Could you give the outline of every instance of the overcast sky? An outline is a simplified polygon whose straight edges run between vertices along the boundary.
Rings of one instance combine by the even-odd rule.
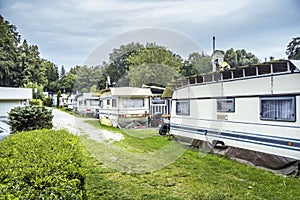
[[[89,0],[52,0],[0,0],[0,12],[8,21],[16,26],[23,39],[27,39],[28,43],[38,45],[42,56],[60,66],[64,65],[67,69],[76,65],[81,65],[85,63],[96,65],[102,63],[111,51],[122,43],[151,40],[165,46],[176,53],[180,54],[184,57],[190,52],[203,48],[208,54],[212,54],[212,36],[216,36],[216,48],[226,50],[230,48],[239,49],[243,48],[254,53],[262,60],[266,57],[273,56],[277,58],[286,58],[285,52],[287,44],[291,41],[293,37],[300,36],[300,1],[296,0],[198,0]],[[97,59],[87,62],[90,55],[96,55]]]

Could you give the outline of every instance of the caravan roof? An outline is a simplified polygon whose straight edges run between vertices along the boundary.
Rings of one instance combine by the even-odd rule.
[[[32,89],[30,88],[22,88],[4,87],[0,87],[0,100],[17,100],[32,99]]]
[[[150,88],[145,88],[129,87],[112,87],[114,88],[109,88],[112,96],[152,96],[152,92],[151,92]]]

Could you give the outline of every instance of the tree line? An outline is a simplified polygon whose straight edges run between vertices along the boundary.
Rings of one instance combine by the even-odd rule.
[[[104,88],[109,84],[116,86],[133,86],[140,87],[144,84],[154,84],[164,86],[176,78],[182,76],[189,76],[197,74],[211,72],[211,57],[203,52],[196,52],[192,53],[185,59],[164,47],[152,42],[144,44],[137,43],[133,43],[126,44],[112,50],[107,61],[97,66],[74,66],[67,73],[63,65],[60,69],[54,63],[41,57],[37,45],[31,45],[27,43],[26,39],[22,40],[15,26],[11,24],[0,15],[0,86],[23,87],[33,87],[37,88],[41,91],[58,92],[72,93],[93,92]],[[243,49],[239,50],[235,50],[231,48],[223,52],[225,61],[232,67],[236,67],[258,63],[259,59],[254,54]],[[289,59],[300,59],[300,37],[296,37],[288,44],[286,52]],[[106,82],[109,75],[111,82]]]

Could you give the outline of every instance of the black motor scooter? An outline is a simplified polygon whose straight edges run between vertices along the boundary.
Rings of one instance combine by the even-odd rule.
[[[159,134],[161,135],[165,135],[170,132],[170,120],[166,118],[161,118],[159,124]]]

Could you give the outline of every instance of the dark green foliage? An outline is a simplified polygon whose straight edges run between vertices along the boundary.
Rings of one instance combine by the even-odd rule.
[[[71,69],[70,72],[66,77],[61,80],[63,80],[61,88],[67,88],[69,87],[63,85],[65,84],[72,85],[73,87],[73,92],[78,92],[76,91],[85,92],[89,92],[91,87],[94,85],[97,85],[103,75],[102,70],[99,66],[94,67],[82,66],[78,67],[74,68],[71,73]],[[76,76],[71,76],[73,74]],[[69,80],[65,79],[68,78]]]
[[[286,53],[287,54],[289,59],[298,60],[300,60],[300,37],[296,37],[288,44],[287,48]]]
[[[63,78],[66,74],[66,72],[64,66],[61,66],[60,78]]]
[[[19,85],[18,80],[19,71],[17,67],[17,62],[18,56],[17,52],[18,44],[20,41],[20,37],[15,26],[11,24],[0,15],[0,69],[0,86],[17,86]]]
[[[31,99],[29,103],[30,105],[31,106],[37,106],[42,107],[43,105],[43,101],[39,99],[32,99],[32,101]]]
[[[56,79],[57,70],[52,62],[46,60],[40,57],[40,53],[37,45],[31,45],[27,43],[26,39],[21,42],[21,37],[17,31],[17,27],[11,24],[0,15],[0,81],[0,86],[7,86],[22,87],[26,84],[32,82],[45,86],[50,89],[51,81],[56,81],[58,77]]]
[[[85,199],[84,182],[84,170],[82,166],[83,158],[83,151],[79,138],[62,130],[58,131],[48,130],[39,130],[28,132],[15,134],[2,141],[0,147],[0,199]]]
[[[230,49],[228,49],[225,53],[224,59],[232,68],[239,67],[252,64],[256,64],[259,63],[259,59],[253,54],[254,53],[248,52],[244,49],[239,50],[235,50],[232,48]]]
[[[45,107],[30,106],[28,107],[17,107],[13,109],[9,112],[9,124],[11,127],[12,133],[14,133],[18,131],[27,131],[41,129],[49,129],[53,127],[52,122],[53,117],[52,112],[52,111],[45,108]]]
[[[113,50],[109,55],[109,63],[103,63],[104,71],[104,75],[103,73],[104,79],[104,85],[103,82],[99,84],[100,88],[105,88],[105,80],[107,76],[110,76],[111,82],[111,83],[115,82],[118,86],[128,86],[129,82],[128,78],[126,76],[128,70],[129,70],[128,66],[127,59],[130,55],[140,49],[144,49],[144,45],[143,45],[139,43],[134,43],[132,42],[126,45],[122,45],[118,48],[113,49]]]
[[[57,100],[56,98],[57,104],[56,105],[58,109],[60,105],[60,103],[61,91],[59,90],[57,94]]]
[[[50,107],[52,106],[52,98],[50,97],[46,98],[44,101],[44,105]]]
[[[201,54],[197,52],[195,52],[190,54],[189,54],[188,58],[184,61],[182,66],[180,70],[181,75],[184,76],[189,76],[198,74],[207,73],[212,71],[211,61],[211,57],[207,55],[205,55],[203,51]]]

